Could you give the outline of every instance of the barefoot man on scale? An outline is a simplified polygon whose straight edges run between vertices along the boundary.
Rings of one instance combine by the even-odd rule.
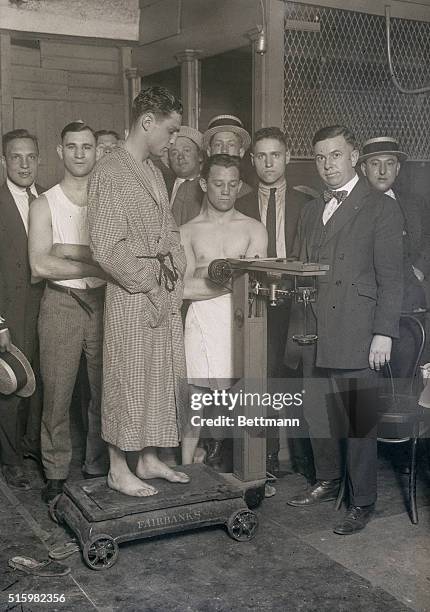
[[[88,197],[91,246],[94,258],[112,278],[106,289],[103,361],[102,436],[109,446],[110,466],[108,486],[124,494],[139,497],[157,494],[157,489],[146,481],[153,478],[163,478],[172,482],[186,483],[190,480],[186,474],[173,470],[158,459],[157,447],[177,447],[181,436],[181,416],[185,414],[186,395],[182,400],[180,381],[186,377],[181,316],[182,280],[186,264],[184,252],[180,244],[179,233],[171,214],[163,178],[148,156],[161,157],[175,141],[181,124],[182,105],[169,91],[161,87],[153,87],[141,91],[133,102],[131,130],[123,147],[119,147],[101,159],[90,180]],[[126,456],[129,451],[139,451],[139,457],[134,474],[128,466]]]

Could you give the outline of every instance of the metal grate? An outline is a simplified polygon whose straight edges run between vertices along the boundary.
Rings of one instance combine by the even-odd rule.
[[[343,123],[352,129],[360,143],[369,138],[379,135],[390,135],[398,138],[402,147],[413,160],[430,160],[430,139],[427,132],[430,121],[430,94],[412,95],[400,93],[392,84],[389,73],[386,50],[385,17],[368,14],[301,4],[296,2],[286,2],[284,46],[284,106],[283,115],[284,129],[290,141],[292,157],[297,158],[313,157],[311,142],[313,134],[322,126]],[[392,49],[394,69],[402,87],[419,88],[430,84],[430,23],[392,18]]]

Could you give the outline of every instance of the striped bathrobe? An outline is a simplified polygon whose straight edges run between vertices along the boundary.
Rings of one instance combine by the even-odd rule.
[[[186,377],[182,326],[180,312],[183,288],[182,280],[186,265],[185,255],[179,239],[179,233],[170,211],[166,189],[160,172],[149,160],[140,164],[122,147],[100,159],[89,181],[88,206],[91,246],[95,260],[111,275],[112,281],[108,282],[106,295],[103,360],[102,435],[105,441],[125,451],[137,451],[149,446],[170,447],[178,445],[185,412],[186,393],[183,382]],[[147,293],[157,282],[160,266],[157,260],[143,258],[168,252],[172,253],[180,278],[173,293],[163,290],[160,300],[151,300]]]

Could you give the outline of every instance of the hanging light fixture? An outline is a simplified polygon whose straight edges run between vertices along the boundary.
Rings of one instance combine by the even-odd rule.
[[[266,25],[265,10],[263,0],[260,0],[260,4],[262,17],[262,25],[257,25],[258,31],[258,35],[256,41],[255,47],[255,51],[257,54],[264,55],[267,50],[267,31]]]

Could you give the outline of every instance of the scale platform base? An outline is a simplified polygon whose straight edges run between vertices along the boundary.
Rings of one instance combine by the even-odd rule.
[[[150,497],[130,497],[108,488],[105,477],[65,484],[63,493],[51,508],[51,515],[54,520],[66,523],[75,534],[81,547],[85,563],[93,570],[102,570],[112,567],[119,557],[119,543],[128,541],[211,526],[219,524],[225,525],[231,538],[240,541],[248,541],[254,536],[258,525],[258,518],[245,503],[243,490],[203,463],[187,466],[180,466],[180,470],[188,474],[191,480],[188,484],[171,483],[161,479],[155,479],[150,482],[158,489],[158,494]]]

